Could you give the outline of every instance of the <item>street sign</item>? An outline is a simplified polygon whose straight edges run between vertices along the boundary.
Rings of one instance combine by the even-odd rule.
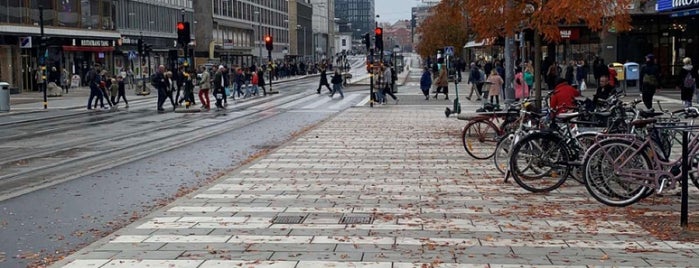
[[[128,51],[128,58],[129,60],[133,60],[137,58],[137,56],[135,51]]]
[[[20,37],[20,48],[32,48],[32,38],[30,37]]]
[[[454,47],[452,46],[448,46],[444,48],[445,54],[449,56],[454,56]]]

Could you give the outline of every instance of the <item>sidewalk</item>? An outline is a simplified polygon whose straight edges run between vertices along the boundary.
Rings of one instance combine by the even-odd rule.
[[[460,132],[465,122],[444,117],[443,105],[416,105],[412,104],[353,108],[300,135],[294,140],[243,167],[139,220],[58,262],[53,267],[379,267],[521,267],[673,266],[696,267],[699,256],[699,239],[681,243],[678,231],[679,197],[654,197],[628,208],[609,208],[589,197],[584,187],[571,180],[556,192],[545,194],[528,194],[513,182],[505,183],[490,161],[475,161],[466,155],[460,141]],[[699,205],[696,188],[692,187],[690,222],[699,223]]]

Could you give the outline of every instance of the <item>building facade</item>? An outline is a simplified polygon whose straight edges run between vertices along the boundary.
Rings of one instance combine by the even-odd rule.
[[[376,25],[375,8],[374,0],[335,0],[335,17],[345,20],[349,23],[354,30],[353,35],[353,39],[361,39],[362,35],[369,32],[372,32]]]
[[[289,10],[289,21],[288,25],[290,40],[290,50],[285,59],[292,62],[298,60],[309,61],[313,60],[314,49],[313,36],[313,6],[309,0],[288,0]]]
[[[115,12],[116,14],[115,2],[108,0],[94,0],[72,1],[43,0],[39,1],[0,1],[0,80],[9,83],[12,87],[22,91],[39,90],[36,78],[42,76],[36,74],[42,64],[78,74],[83,78],[86,70],[95,63],[100,63],[110,68],[114,68],[114,53],[120,39],[120,35],[116,30]],[[47,39],[47,49],[39,49],[41,16],[43,18],[44,32]],[[39,12],[41,6],[44,12]]]
[[[314,56],[314,61],[317,61],[333,55],[335,54],[333,41],[335,19],[334,0],[311,0],[310,2],[313,7],[313,17],[312,21]]]

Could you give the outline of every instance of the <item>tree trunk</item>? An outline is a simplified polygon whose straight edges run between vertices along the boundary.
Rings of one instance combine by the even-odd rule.
[[[535,56],[533,60],[534,64],[534,86],[536,102],[536,106],[539,110],[542,106],[542,96],[541,81],[542,83],[541,74],[541,37],[539,31],[536,29],[534,29],[534,42]]]

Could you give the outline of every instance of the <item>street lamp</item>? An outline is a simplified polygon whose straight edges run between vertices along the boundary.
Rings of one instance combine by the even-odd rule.
[[[261,19],[260,12],[256,10],[255,12],[254,10],[254,15],[257,16],[258,20],[258,27],[257,32],[255,35],[255,40],[258,41],[261,39]],[[258,46],[255,44],[256,48],[260,49],[259,50],[258,65],[260,65],[262,61],[262,48],[260,43],[260,47],[256,47]]]

